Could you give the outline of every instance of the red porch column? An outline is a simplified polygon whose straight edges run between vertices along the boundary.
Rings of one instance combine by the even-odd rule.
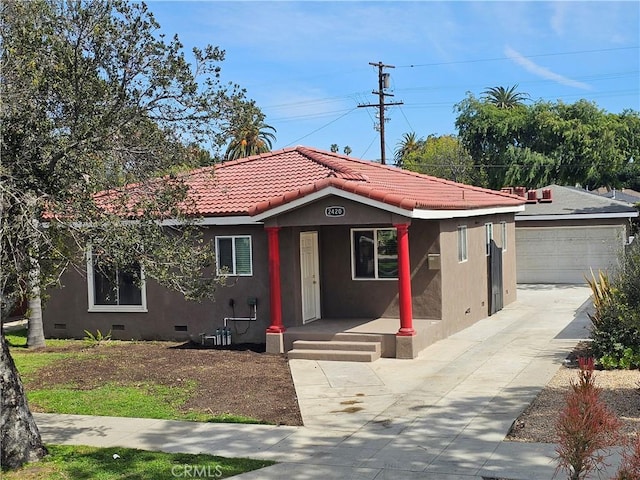
[[[412,336],[417,334],[413,327],[412,306],[411,281],[411,276],[409,252],[409,243],[408,230],[409,224],[397,224],[393,226],[397,229],[398,267],[399,308],[400,312],[400,328],[396,335],[401,336]]]
[[[285,331],[282,321],[281,291],[280,270],[279,241],[278,234],[280,227],[265,227],[268,239],[268,254],[269,270],[270,292],[270,311],[271,323],[267,330],[267,333],[281,333]]]

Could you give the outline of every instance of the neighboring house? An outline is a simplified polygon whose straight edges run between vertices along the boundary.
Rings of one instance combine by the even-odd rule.
[[[599,190],[591,192],[603,197],[612,199],[617,200],[630,205],[636,205],[640,204],[640,192],[631,189],[625,188],[621,188],[623,189]]]
[[[264,342],[271,353],[284,350],[283,336],[287,329],[326,319],[353,324],[354,319],[394,318],[394,344],[383,355],[410,358],[424,345],[455,332],[496,311],[516,299],[515,213],[523,211],[524,200],[514,195],[478,188],[310,148],[294,147],[193,171],[186,179],[207,239],[216,247],[219,268],[228,270],[227,286],[219,289],[215,302],[193,303],[149,280],[139,286],[124,275],[117,275],[117,285],[94,271],[89,258],[87,278],[69,270],[62,278],[63,288],[51,291],[44,315],[47,337],[82,337],[84,330],[108,332],[119,339],[199,339],[202,332],[210,333],[226,324],[232,328],[233,343]],[[416,324],[422,322],[432,326],[428,338],[418,339]],[[115,289],[117,301],[105,294]]]
[[[625,244],[629,241],[630,229],[630,220],[638,216],[638,211],[631,206],[619,201],[602,197],[578,188],[552,185],[526,193],[531,197],[524,211],[516,215],[517,283],[585,283],[585,276],[589,276],[591,271],[605,270],[615,266]]]

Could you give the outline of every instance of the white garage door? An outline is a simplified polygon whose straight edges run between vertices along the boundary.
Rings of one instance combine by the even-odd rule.
[[[617,257],[624,244],[624,226],[595,226],[593,227],[533,227],[529,228],[521,227],[516,229],[517,275],[517,283],[585,283],[585,275],[590,275],[590,268],[595,272],[609,268],[617,264]]]

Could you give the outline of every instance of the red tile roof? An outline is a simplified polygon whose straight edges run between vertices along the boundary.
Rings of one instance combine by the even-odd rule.
[[[195,202],[195,211],[203,216],[256,215],[319,191],[328,187],[332,187],[393,206],[408,210],[423,209],[448,210],[519,206],[525,203],[523,199],[513,195],[458,183],[353,158],[338,154],[305,147],[294,147],[250,157],[196,170],[187,175],[186,183],[190,186],[190,196]]]

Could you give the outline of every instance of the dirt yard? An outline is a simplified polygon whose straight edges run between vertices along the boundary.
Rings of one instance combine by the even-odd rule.
[[[71,342],[65,347],[46,347],[48,352],[77,350],[91,353],[73,358],[66,358],[38,370],[25,385],[26,389],[36,390],[72,384],[81,389],[90,389],[108,382],[124,385],[148,382],[165,386],[175,386],[185,382],[195,382],[196,388],[181,409],[188,412],[200,412],[213,415],[229,413],[253,418],[273,424],[298,425],[302,423],[294,387],[286,357],[263,354],[258,346],[235,346],[234,350],[218,350],[210,348],[201,348],[197,345],[165,342],[112,342],[87,349],[82,342]]]

